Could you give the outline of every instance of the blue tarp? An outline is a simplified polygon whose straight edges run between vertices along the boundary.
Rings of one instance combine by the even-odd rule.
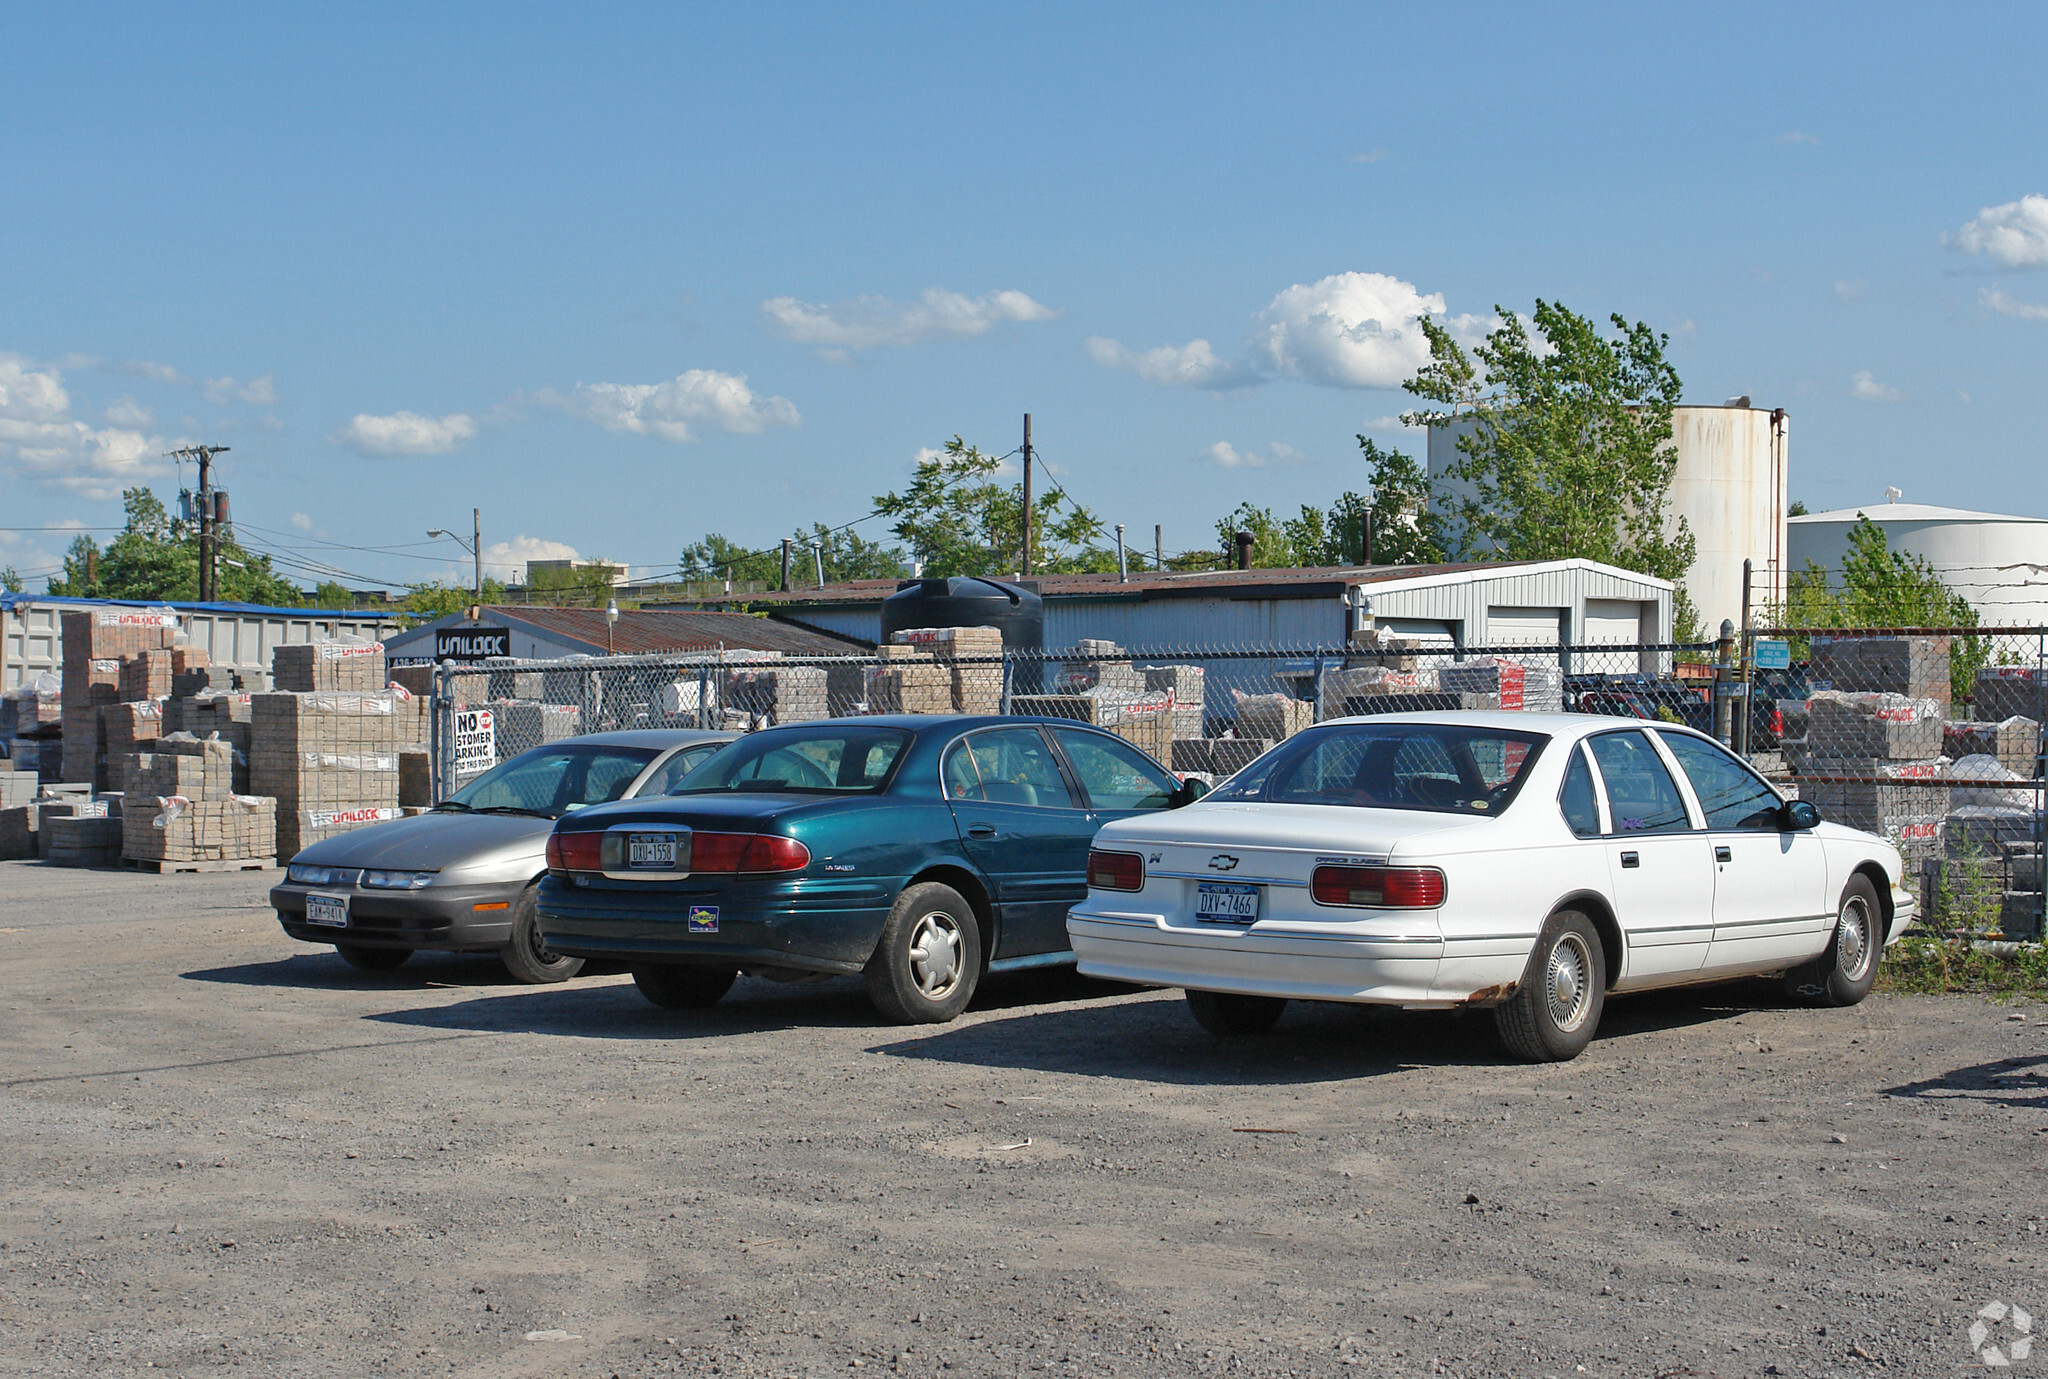
[[[43,594],[9,593],[0,595],[0,610],[8,610],[18,605],[49,604],[79,607],[121,607],[152,608],[169,607],[182,612],[200,612],[240,615],[288,616],[365,621],[397,621],[404,615],[403,610],[394,606],[389,612],[273,606],[230,602],[186,602],[178,601],[97,599]]]

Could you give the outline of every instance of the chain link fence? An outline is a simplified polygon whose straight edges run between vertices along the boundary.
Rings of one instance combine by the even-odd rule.
[[[1094,640],[1051,652],[1004,650],[994,629],[966,628],[903,633],[904,641],[834,658],[735,651],[444,665],[436,672],[432,748],[435,799],[519,751],[586,732],[661,727],[748,730],[770,724],[874,713],[1035,714],[1089,722],[1125,737],[1177,772],[1220,781],[1293,732],[1328,718],[1384,712],[1482,708],[1582,712],[1691,725],[1728,743],[1785,792],[1815,802],[1825,817],[1890,837],[1907,857],[1930,924],[1986,936],[2024,938],[2041,934],[2042,723],[2048,719],[2048,634],[2042,629],[1764,630],[1745,642],[1460,647],[1365,631],[1343,646],[1123,646]]]

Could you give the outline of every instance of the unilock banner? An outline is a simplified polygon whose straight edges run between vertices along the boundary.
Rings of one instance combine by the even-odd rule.
[[[510,658],[510,630],[502,627],[442,628],[436,631],[435,656],[436,661],[477,661],[494,658]]]

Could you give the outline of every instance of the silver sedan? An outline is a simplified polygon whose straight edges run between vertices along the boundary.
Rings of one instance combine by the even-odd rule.
[[[372,971],[394,970],[418,950],[496,952],[513,979],[530,983],[559,982],[577,974],[584,962],[550,952],[535,923],[535,887],[545,871],[545,844],[557,818],[594,804],[665,793],[736,734],[720,731],[651,729],[600,733],[550,743],[513,757],[466,785],[426,814],[378,824],[317,842],[299,853],[269,898],[287,935],[302,941],[332,945],[351,966]]]

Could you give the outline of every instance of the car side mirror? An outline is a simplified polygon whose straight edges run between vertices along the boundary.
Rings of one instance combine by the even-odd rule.
[[[1803,831],[1812,829],[1822,822],[1820,811],[1812,802],[1802,800],[1784,802],[1780,810],[1780,828],[1785,831]]]
[[[1169,801],[1169,808],[1181,808],[1198,800],[1210,793],[1210,786],[1201,780],[1191,778],[1182,781],[1173,792]]]

